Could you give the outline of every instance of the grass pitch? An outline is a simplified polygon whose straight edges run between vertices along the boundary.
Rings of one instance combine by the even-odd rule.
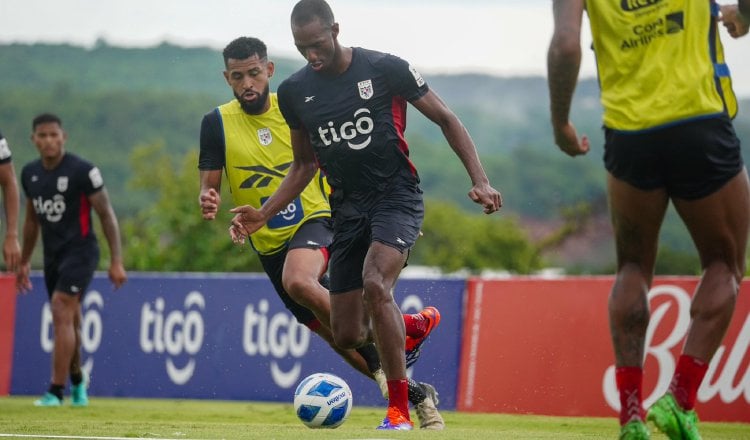
[[[470,440],[495,439],[585,439],[616,438],[618,431],[616,418],[579,418],[524,415],[482,414],[442,411],[447,426],[445,431],[382,432],[374,429],[384,415],[384,408],[354,407],[349,419],[336,430],[310,430],[297,420],[291,404],[231,401],[110,398],[93,397],[88,408],[36,408],[31,405],[36,397],[26,396],[0,397],[0,438],[41,438],[100,439],[139,438],[188,440],[195,439],[255,439],[278,440],[337,439],[392,439],[396,438]],[[700,428],[704,439],[750,439],[750,424],[702,423]],[[667,437],[655,433],[651,438],[662,439]]]

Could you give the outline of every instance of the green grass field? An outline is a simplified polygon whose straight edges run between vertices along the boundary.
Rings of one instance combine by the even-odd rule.
[[[374,429],[384,415],[384,408],[355,407],[347,423],[334,430],[309,430],[297,420],[291,404],[232,401],[107,398],[94,397],[88,408],[36,408],[31,405],[35,397],[28,396],[0,397],[0,438],[111,438],[214,439],[266,439],[270,440],[345,439],[390,439],[397,438],[471,440],[492,439],[583,439],[616,438],[618,430],[615,418],[581,418],[465,413],[442,411],[447,426],[445,431],[380,432]],[[701,423],[701,432],[704,439],[750,439],[750,425],[727,423]],[[662,439],[667,437],[655,433],[651,438]]]

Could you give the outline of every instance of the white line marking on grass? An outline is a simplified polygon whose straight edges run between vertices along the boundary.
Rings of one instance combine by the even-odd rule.
[[[56,439],[76,439],[99,440],[189,440],[191,439],[179,438],[167,438],[145,437],[112,437],[90,436],[75,436],[53,435],[18,434],[12,434],[0,433],[0,438],[33,438]]]

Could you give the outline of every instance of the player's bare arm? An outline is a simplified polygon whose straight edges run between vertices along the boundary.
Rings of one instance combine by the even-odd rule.
[[[731,37],[735,38],[739,38],[747,34],[750,29],[750,13],[744,15],[740,10],[741,2],[740,4],[730,5],[720,5],[721,14],[719,19],[726,29]]]
[[[40,225],[38,220],[31,199],[26,200],[25,218],[22,230],[22,243],[21,258],[16,276],[17,290],[22,293],[28,292],[32,287],[29,276],[30,270],[30,260],[40,232]]]
[[[105,187],[88,197],[91,203],[93,208],[99,217],[104,235],[108,243],[110,254],[110,266],[108,272],[111,281],[116,289],[122,286],[127,280],[127,276],[123,264],[121,248],[121,242],[118,222],[110,201]]]
[[[436,124],[440,126],[446,139],[451,147],[463,164],[472,182],[472,187],[468,195],[474,202],[483,206],[485,213],[489,214],[499,210],[502,205],[502,198],[499,192],[492,187],[482,166],[474,143],[464,126],[456,115],[445,104],[437,94],[431,90],[412,103],[419,111]]]
[[[218,212],[221,202],[220,192],[222,173],[222,169],[217,170],[200,170],[200,181],[201,185],[199,199],[203,219],[208,220],[214,220]]]
[[[584,4],[584,0],[553,0],[553,12],[555,28],[548,52],[548,81],[550,97],[551,119],[556,144],[562,151],[571,156],[586,154],[590,148],[590,143],[588,137],[584,136],[579,140],[574,126],[569,119],[570,109],[579,73],[581,57],[581,49],[580,36]]]
[[[300,194],[309,183],[319,168],[307,134],[304,130],[291,129],[291,141],[294,159],[288,173],[282,181],[279,187],[275,192],[263,205],[259,210],[247,205],[234,208],[229,211],[235,214],[232,220],[230,230],[230,235],[235,242],[241,242],[243,237],[249,236],[260,228],[275,215],[283,209],[296,197]]]
[[[18,238],[19,193],[12,161],[0,165],[0,183],[3,193],[3,202],[5,213],[5,224],[6,228],[3,246],[3,257],[8,271],[15,272],[18,268],[21,253]]]

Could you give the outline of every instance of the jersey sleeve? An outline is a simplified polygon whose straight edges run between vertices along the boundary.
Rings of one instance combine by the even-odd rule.
[[[221,120],[218,107],[204,116],[201,124],[200,137],[200,147],[198,165],[199,170],[209,171],[210,170],[219,170],[223,168],[225,164],[225,143]]]
[[[417,100],[426,94],[429,89],[428,85],[419,72],[406,61],[394,55],[386,54],[378,63],[383,71],[392,90],[398,95],[410,102]]]
[[[278,89],[277,94],[279,108],[288,126],[292,129],[302,129],[302,124],[299,118],[295,112],[292,103],[293,85],[289,80],[285,80],[280,85]]]
[[[0,164],[8,163],[11,162],[11,151],[8,142],[0,132]]]
[[[99,168],[88,162],[82,160],[80,175],[84,177],[81,178],[83,193],[88,196],[89,196],[103,189],[104,185],[103,177]]]

